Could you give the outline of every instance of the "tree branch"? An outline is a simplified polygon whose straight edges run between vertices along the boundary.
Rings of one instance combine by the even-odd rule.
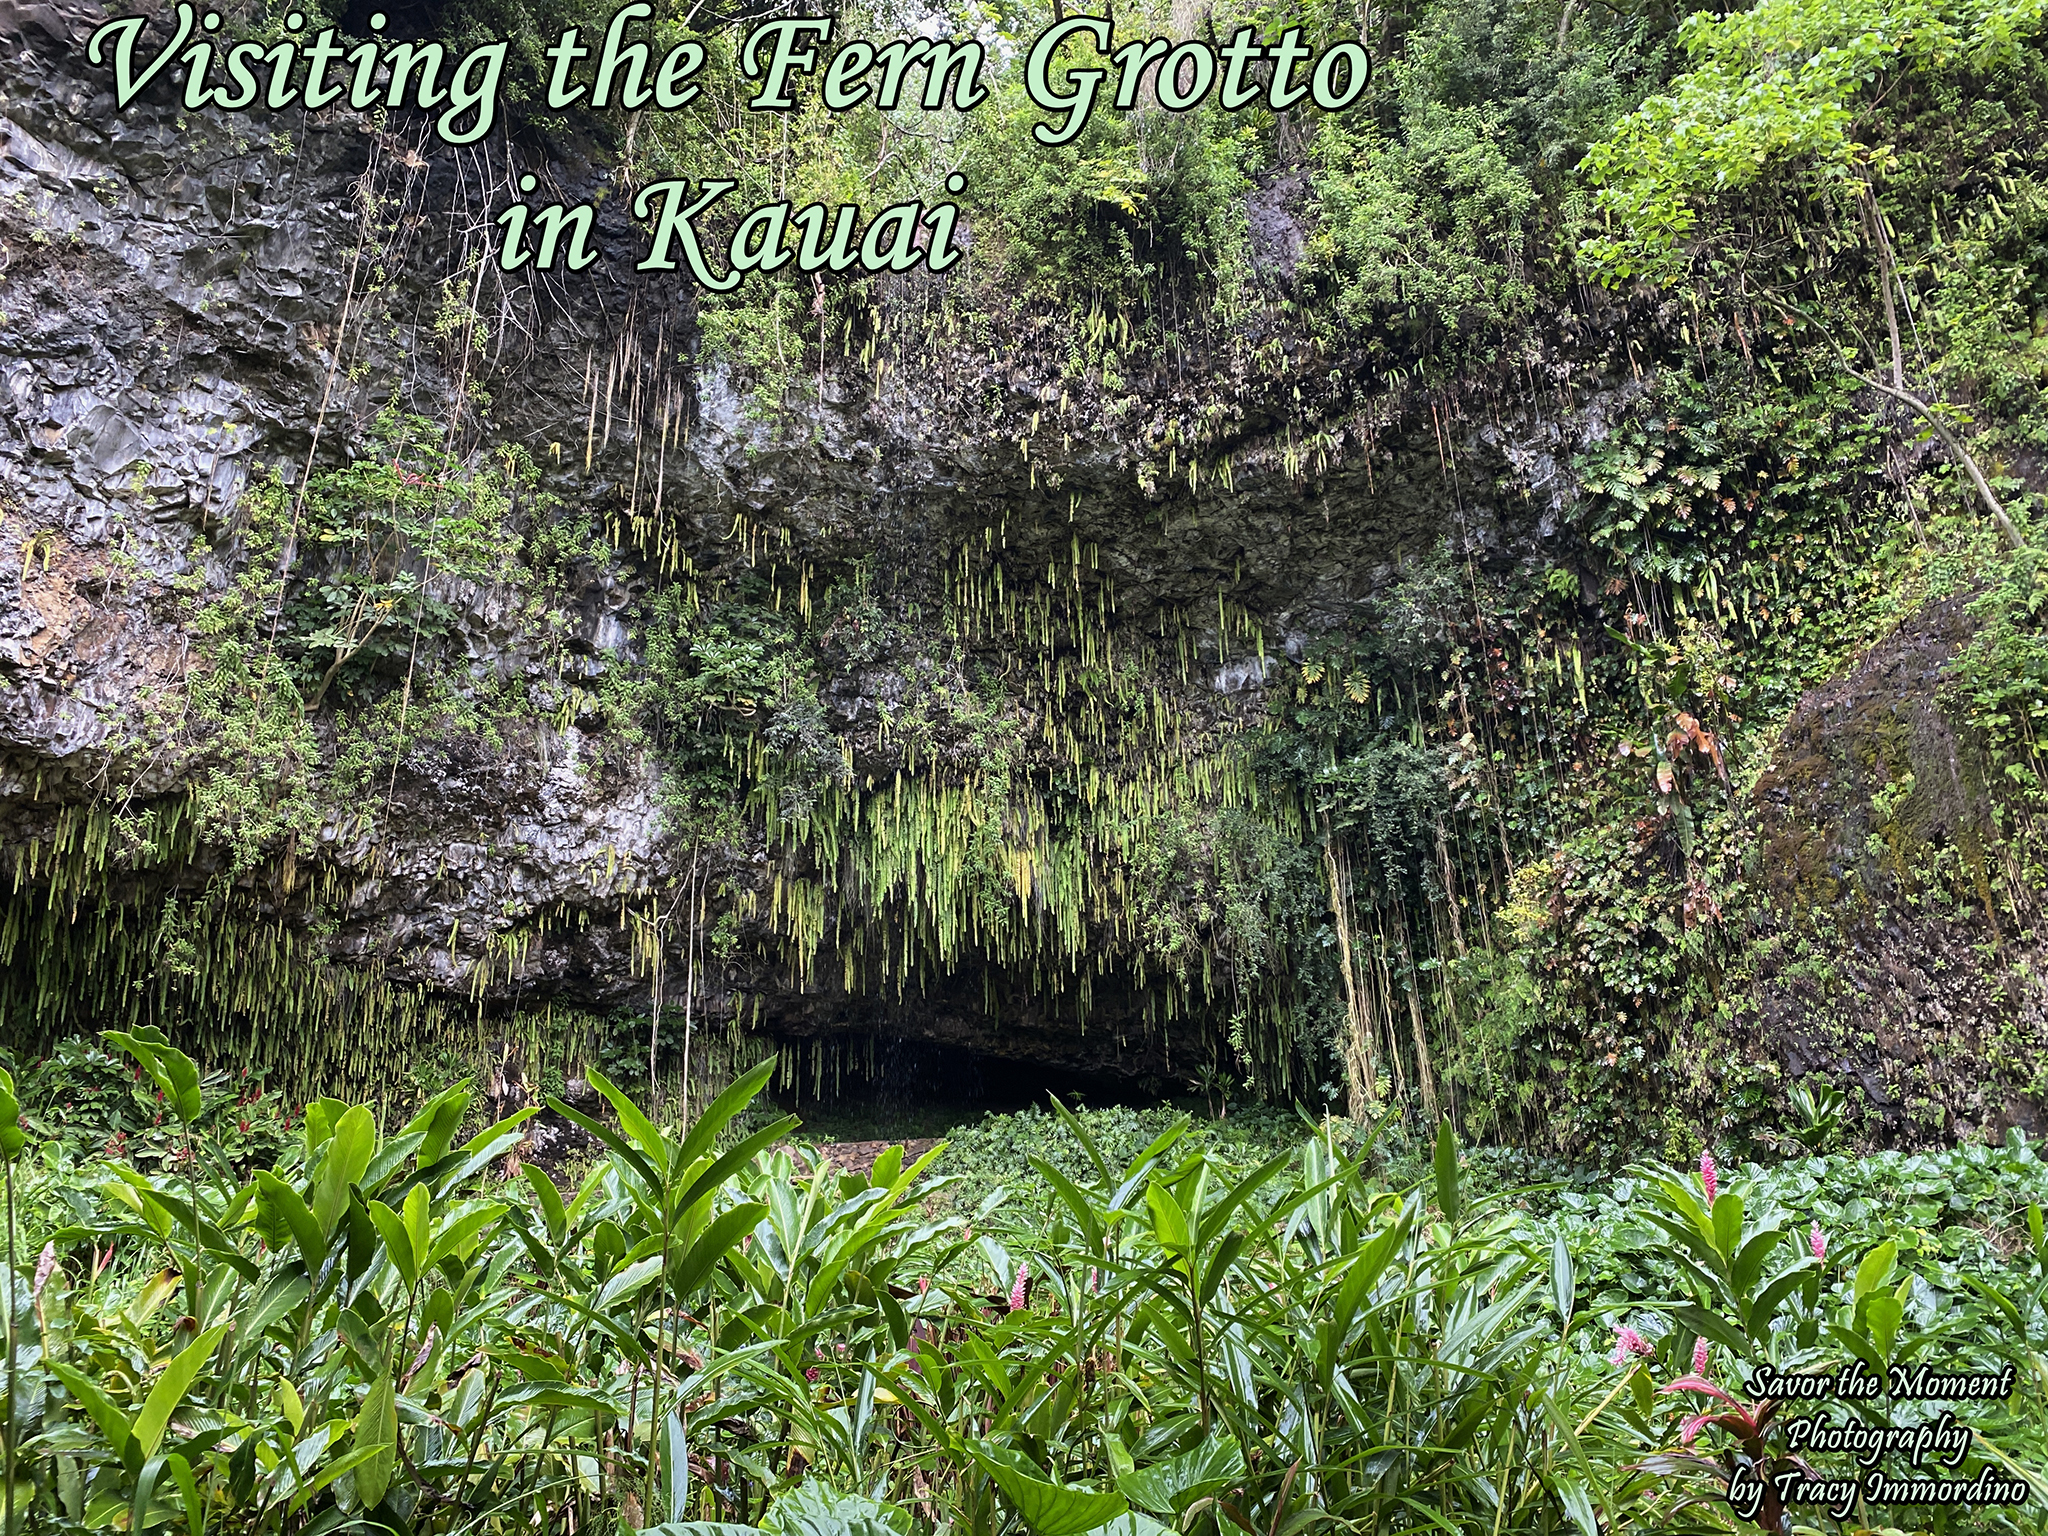
[[[1860,373],[1844,364],[1842,370],[1859,383],[1908,406],[1924,419],[1968,474],[1981,500],[1998,528],[2015,550],[2027,548],[2027,542],[2012,521],[1994,493],[1976,460],[1930,406],[1911,393]]]

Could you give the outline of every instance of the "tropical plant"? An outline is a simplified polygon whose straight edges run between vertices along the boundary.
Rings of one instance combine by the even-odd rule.
[[[2034,1204],[2024,1263],[1954,1282],[1884,1236],[1845,1265],[1761,1175],[1724,1190],[1710,1161],[1700,1191],[1668,1168],[1632,1175],[1666,1258],[1638,1282],[1615,1362],[1602,1354],[1614,1296],[1612,1264],[1571,1220],[1532,1220],[1525,1193],[1479,1192],[1448,1121],[1439,1126],[1420,1185],[1392,1188],[1370,1174],[1375,1147],[1333,1123],[1258,1162],[1200,1145],[1185,1119],[1169,1125],[1116,1155],[1065,1108],[1029,1169],[1048,1197],[1010,1212],[1000,1183],[969,1203],[895,1148],[848,1173],[785,1141],[794,1123],[747,1113],[773,1063],[742,1076],[686,1126],[660,1127],[598,1072],[603,1115],[551,1098],[545,1108],[589,1139],[590,1163],[572,1190],[520,1153],[527,1109],[457,1144],[470,1090],[448,1089],[388,1133],[368,1105],[308,1104],[299,1141],[246,1177],[211,1143],[198,1068],[157,1033],[108,1036],[164,1093],[184,1138],[149,1170],[104,1157],[80,1175],[91,1216],[52,1232],[28,1275],[10,1248],[6,1496],[14,1529],[281,1533],[656,1530],[667,1536],[1226,1536],[1297,1536],[1315,1528],[1588,1536],[1622,1528],[1727,1529],[1731,1472],[1776,1430],[1713,1358],[1790,1369],[1922,1359],[2014,1360],[2027,1389],[1977,1419],[1978,1459],[2023,1466],[2043,1442],[2048,1251]],[[11,1237],[18,1130],[11,1080],[0,1079]],[[1676,1478],[1692,1512],[1681,1525],[1658,1489]],[[2039,1176],[2023,1146],[1998,1175]]]

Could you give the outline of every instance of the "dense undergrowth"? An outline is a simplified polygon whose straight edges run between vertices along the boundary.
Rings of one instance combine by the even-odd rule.
[[[19,1054],[25,1139],[0,1093],[8,1227],[5,1531],[668,1531],[674,1536],[1262,1536],[1732,1531],[1727,1474],[1784,1444],[1751,1431],[1744,1370],[1914,1362],[2016,1373],[1959,1465],[2029,1482],[2020,1510],[1798,1512],[1793,1531],[2038,1534],[2048,1487],[2048,1173],[2007,1117],[2048,1095],[2038,1019],[2048,648],[2041,467],[2048,443],[2048,133],[2040,0],[1768,0],[1711,14],[1538,0],[1421,0],[1372,8],[1377,82],[1345,115],[1106,113],[1057,154],[1029,146],[1015,77],[978,113],[748,115],[726,18],[662,8],[652,32],[712,47],[705,111],[621,124],[525,118],[523,133],[589,136],[624,178],[739,170],[735,202],[928,198],[954,168],[973,186],[974,260],[946,283],[757,282],[688,316],[691,366],[740,401],[761,452],[801,452],[831,399],[870,399],[937,358],[923,410],[986,423],[988,455],[1015,453],[1016,505],[961,517],[925,569],[765,516],[705,538],[656,469],[577,501],[600,446],[595,351],[584,424],[522,452],[493,435],[491,307],[445,285],[420,371],[442,398],[399,398],[302,480],[263,479],[203,528],[215,572],[167,590],[199,653],[190,685],[137,707],[105,801],[66,807],[5,855],[0,1021]],[[760,1094],[823,1099],[873,1039],[808,1037],[752,1071],[764,995],[898,1000],[951,988],[1162,1047],[1156,1087],[1233,1107],[1216,1122],[1136,1109],[991,1117],[919,1165],[819,1171]],[[453,982],[419,986],[325,954],[413,785],[453,750],[621,783],[652,764],[668,843],[658,865],[607,856],[586,901],[390,937],[384,960]],[[1240,482],[1303,501],[1433,434],[1447,502],[1482,421],[1545,459],[1507,458],[1491,497],[1532,509],[1506,553],[1461,523],[1312,635],[1290,634],[1230,552]],[[553,937],[616,920],[637,1004],[594,1013],[505,985]],[[366,173],[358,331],[391,322],[410,206]],[[488,1037],[582,1145],[540,1156],[524,1111],[490,1124],[471,1072]],[[1115,581],[1119,538],[1157,518],[1214,543],[1214,578]],[[441,28],[547,36],[594,13],[552,0],[468,0]],[[634,377],[634,466],[680,456],[690,409]],[[1199,25],[1355,31],[1352,9],[1213,8]],[[1001,47],[1049,19],[1028,5],[939,16]],[[732,1083],[694,1123],[659,1128],[602,1075],[690,1104]],[[591,587],[631,588],[616,646],[577,633]],[[492,612],[519,664],[471,663],[471,610]],[[1908,1021],[1865,997],[1883,972],[1936,1003]],[[1090,432],[1117,447],[1116,481],[1070,481]],[[991,384],[998,364],[1035,372],[1028,411]],[[1117,18],[1128,33],[1194,24],[1156,6]],[[847,10],[846,29],[900,30],[896,12]],[[1912,1423],[1930,1406],[1880,1401],[1857,1413]],[[1862,666],[1861,697],[1807,707]]]
[[[556,935],[617,920],[647,1002],[595,1025],[675,1069],[688,1031],[710,1080],[742,1060],[766,998],[834,989],[860,1001],[976,989],[992,1017],[1020,995],[1078,1031],[1107,1011],[1161,1056],[1157,1084],[1412,1121],[1613,1162],[1701,1142],[1767,1153],[1800,1092],[1839,1091],[1844,1145],[1994,1136],[2007,1096],[2040,1098],[2042,1053],[2020,1008],[2038,932],[2048,658],[2038,540],[2046,274],[2040,7],[2029,0],[1770,1],[1724,16],[1531,0],[1432,0],[1374,8],[1375,86],[1345,115],[1107,113],[1056,155],[1021,133],[1013,73],[979,113],[748,114],[726,18],[662,12],[650,30],[712,47],[704,111],[529,128],[589,131],[625,175],[741,173],[735,201],[924,197],[958,166],[975,187],[976,259],[945,284],[757,282],[694,313],[691,363],[748,402],[766,450],[798,447],[827,383],[866,398],[936,358],[934,398],[1018,454],[1019,508],[959,520],[937,564],[818,554],[819,531],[740,515],[721,539],[686,526],[656,469],[587,506],[557,494],[597,450],[598,400],[543,453],[506,451],[491,434],[489,311],[450,280],[431,319],[435,398],[394,404],[302,484],[260,483],[205,529],[225,582],[177,592],[200,658],[192,683],[131,718],[120,788],[7,851],[5,1028],[38,1048],[89,1023],[153,1024],[303,1088],[339,1082],[376,1095],[449,1040],[557,1035],[569,1014],[506,983]],[[1212,519],[1226,552],[1240,474],[1306,496],[1401,438],[1516,417],[1561,426],[1546,486],[1504,469],[1500,499],[1556,497],[1554,524],[1502,555],[1476,537],[1403,551],[1392,578],[1285,655],[1279,619],[1235,570],[1158,601],[1113,580],[1119,519]],[[579,775],[659,771],[667,846],[647,865],[608,854],[581,904],[510,906],[481,924],[369,936],[349,965],[326,951],[436,752],[556,764],[573,747]],[[1800,700],[1945,603],[1968,611],[1939,695],[1958,746],[1947,788],[1902,748],[1865,763],[1872,876],[1838,880],[1839,851],[1766,826],[1758,793]],[[1854,997],[1847,957],[1910,920],[1943,923],[1944,982],[1990,1002],[1983,1039],[1927,1028],[1911,1061],[1852,1007],[1795,1063],[1768,993]],[[1060,475],[1066,438],[1094,430],[1123,454],[1099,520]],[[551,36],[585,9],[476,0],[442,27]],[[628,641],[608,651],[575,634],[578,583],[632,584]],[[815,1036],[785,1046],[778,1082],[823,1093],[865,1042]],[[521,665],[471,663],[461,603],[505,597]],[[677,451],[690,413],[649,387],[632,425],[636,467]],[[369,180],[363,240],[389,278],[411,213]],[[1024,359],[1053,391],[1026,415],[987,393],[992,364]],[[999,46],[1049,19],[1028,7],[945,18]],[[834,715],[835,696],[889,696],[886,724]],[[1250,225],[1253,202],[1299,241],[1284,261]],[[1984,1089],[1973,1102],[1937,1069],[1965,1050]],[[358,326],[386,323],[396,284],[360,294]],[[1357,28],[1348,8],[1292,18],[1322,36]],[[1208,17],[1272,30],[1280,14],[1250,5]],[[1214,676],[1250,666],[1265,687],[1219,694]],[[1172,29],[1175,16],[1134,10],[1119,27]],[[190,792],[156,798],[137,787],[170,773]]]
[[[1957,1409],[1979,1431],[1956,1472],[1990,1468],[2048,1496],[2048,1247],[2039,1215],[2048,1172],[2023,1137],[2002,1148],[1683,1174],[1647,1164],[1602,1193],[1475,1177],[1446,1123],[1412,1179],[1343,1121],[1286,1139],[1276,1155],[1113,1111],[1009,1121],[1005,1178],[970,1157],[964,1186],[948,1181],[944,1148],[908,1167],[896,1148],[861,1173],[806,1169],[780,1142],[793,1121],[739,1122],[773,1063],[747,1074],[688,1127],[658,1128],[601,1077],[602,1117],[551,1104],[592,1138],[577,1168],[519,1164],[524,1113],[464,1136],[470,1090],[448,1089],[404,1121],[329,1099],[308,1106],[289,1140],[259,1146],[224,1135],[237,1106],[160,1039],[112,1036],[174,1128],[156,1165],[25,1143],[9,1085],[0,1094],[10,1256],[6,1518],[14,1531],[661,1531],[670,1536],[858,1532],[1145,1536],[1180,1531],[1708,1532],[1741,1529],[1718,1496],[1738,1457],[1768,1448],[1734,1416],[1702,1426],[1721,1392],[1742,1416],[1746,1370],[1910,1363],[2017,1373],[2009,1399]],[[1943,1533],[2038,1530],[2032,1503],[1907,1521]],[[1887,1511],[1858,1508],[1841,1521],[1800,1510],[1798,1531],[1889,1530]],[[1909,1424],[1934,1408],[1888,1399],[1855,1411]]]

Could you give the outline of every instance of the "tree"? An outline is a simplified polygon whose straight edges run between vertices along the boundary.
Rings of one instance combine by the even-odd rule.
[[[1671,288],[1699,262],[1715,266],[1738,293],[1790,320],[1794,315],[1827,329],[1797,296],[1809,273],[1786,274],[1770,262],[1741,260],[1739,242],[1709,240],[1709,234],[1726,234],[1710,219],[1719,199],[1770,178],[1789,182],[1810,205],[1830,209],[1870,252],[1889,345],[1889,382],[1857,366],[1864,348],[1830,347],[1845,374],[1919,415],[1960,464],[1999,530],[2016,549],[2025,542],[1952,424],[1956,411],[1908,384],[1896,302],[1906,294],[1879,188],[1896,161],[1878,106],[1886,89],[1903,74],[1998,70],[2012,64],[2048,18],[2048,0],[1765,0],[1749,11],[1718,18],[1695,14],[1680,31],[1693,66],[1590,150],[1582,166],[1597,186],[1596,205],[1607,227],[1581,245],[1580,258],[1595,279],[1613,287],[1635,279]]]

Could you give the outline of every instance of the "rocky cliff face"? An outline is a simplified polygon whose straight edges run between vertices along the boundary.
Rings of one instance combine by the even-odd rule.
[[[510,176],[499,146],[460,154],[348,113],[284,116],[261,138],[247,121],[149,102],[123,112],[77,65],[92,12],[31,5],[7,18],[26,49],[6,88],[7,527],[5,801],[11,841],[46,835],[59,806],[170,795],[223,765],[181,717],[196,609],[237,577],[233,508],[254,479],[275,473],[286,486],[356,453],[378,410],[394,398],[441,420],[462,407],[465,371],[491,393],[461,424],[472,456],[517,441],[541,459],[552,495],[604,516],[641,491],[658,452],[671,537],[706,569],[748,557],[732,529],[823,569],[874,559],[929,593],[963,539],[994,527],[1027,566],[1089,542],[1131,628],[1216,598],[1270,617],[1277,646],[1345,621],[1405,552],[1425,551],[1456,529],[1478,549],[1524,540],[1531,520],[1488,445],[1464,425],[1461,485],[1396,422],[1375,457],[1336,445],[1313,480],[1279,472],[1277,445],[1258,426],[1290,379],[1211,379],[1196,369],[1146,380],[1105,420],[1101,398],[1070,399],[1029,460],[1022,447],[1065,390],[1032,346],[951,353],[936,368],[826,377],[823,392],[765,421],[723,368],[697,366],[688,289],[636,278],[617,198],[605,206],[606,261],[588,274],[524,283],[478,267],[494,188]],[[463,992],[492,933],[543,909],[601,915],[685,872],[681,840],[664,832],[653,759],[605,757],[576,718],[537,721],[496,749],[465,739],[423,741],[400,764],[374,832],[356,832],[358,806],[329,805],[304,860],[331,868],[348,889],[329,953],[384,960],[393,978]],[[517,586],[425,574],[454,621],[427,664],[481,676],[538,678],[564,648],[567,676],[587,686],[639,663],[631,621],[651,576],[625,561],[579,565],[552,599],[568,644],[534,633]],[[615,925],[599,920],[542,946],[483,986],[494,1000],[528,990],[602,1004],[641,996]],[[1219,382],[1250,452],[1235,489],[1176,494],[1141,481],[1145,444],[1215,400]],[[875,738],[903,685],[886,663],[833,678],[828,706],[870,776],[901,758]],[[1190,685],[1193,708],[1222,719],[1255,713],[1264,666],[1256,655],[1218,656],[1212,620]],[[469,286],[481,352],[453,359],[437,331],[452,283]],[[997,1048],[1032,1049],[1029,1030],[990,1028],[972,1008],[933,1028]],[[849,1007],[786,995],[765,975],[745,988],[802,1017]],[[549,176],[574,196],[598,185],[588,165],[551,159]],[[754,880],[768,857],[758,842],[719,855]],[[1052,1037],[1034,1048],[1070,1057],[1076,1042]]]
[[[1151,784],[1174,753],[1190,775],[1265,715],[1275,670],[1362,626],[1411,561],[1442,549],[1473,578],[1561,564],[1558,523],[1577,487],[1564,463],[1637,389],[1604,384],[1613,334],[1567,313],[1509,396],[1489,382],[1414,394],[1278,330],[1259,363],[1161,353],[1114,388],[1063,367],[1070,317],[1021,313],[980,343],[921,330],[940,302],[928,277],[874,295],[865,335],[773,401],[704,348],[687,288],[630,270],[638,239],[616,194],[599,204],[604,261],[585,274],[501,274],[485,259],[516,173],[535,168],[572,203],[605,182],[573,149],[501,141],[449,151],[406,124],[335,112],[252,121],[151,100],[120,113],[80,55],[94,12],[8,0],[0,26],[15,57],[0,88],[0,365],[6,370],[0,504],[0,825],[17,858],[8,1027],[22,1037],[93,1021],[96,966],[171,1012],[204,997],[275,1055],[277,1020],[311,1019],[343,1056],[418,1029],[558,1008],[689,1008],[693,1021],[800,1043],[882,1036],[950,1042],[985,1056],[1184,1083],[1244,1002],[1245,944],[1185,948],[1173,923],[1224,924],[1196,899],[1133,897],[1130,924],[1087,903],[1056,943],[1057,913],[1058,785]],[[479,473],[514,448],[533,466],[508,517],[596,532],[553,560],[452,570],[403,540],[366,558],[379,578],[420,594],[410,643],[313,667],[281,705],[264,669],[306,635],[293,607],[354,556],[312,531],[317,487],[370,459],[389,411],[433,422],[445,463]],[[621,727],[675,681],[661,660],[663,593],[742,590],[756,612],[880,593],[819,632],[814,714],[801,719],[734,684],[671,710],[669,731]],[[989,863],[1001,900],[912,918],[928,875],[846,874],[847,853],[787,814],[795,795],[858,805],[848,829],[912,780],[963,796],[964,839],[990,817],[1010,851]],[[676,785],[688,710],[817,771],[726,821]],[[1048,787],[1037,799],[968,804],[1012,747]],[[1328,919],[1324,869],[1311,857],[1296,870],[1304,923]],[[987,561],[1030,576],[1043,619],[1022,618]],[[1300,243],[1287,200],[1261,193],[1262,240]],[[248,507],[267,486],[284,521],[263,543]],[[1164,890],[1190,853],[1146,844]],[[1616,622],[1622,601],[1587,586],[1589,619]],[[1327,408],[1319,441],[1303,434],[1303,395]],[[392,459],[400,490],[424,477],[405,450]],[[1204,777],[1201,795],[1226,810],[1238,792]]]

